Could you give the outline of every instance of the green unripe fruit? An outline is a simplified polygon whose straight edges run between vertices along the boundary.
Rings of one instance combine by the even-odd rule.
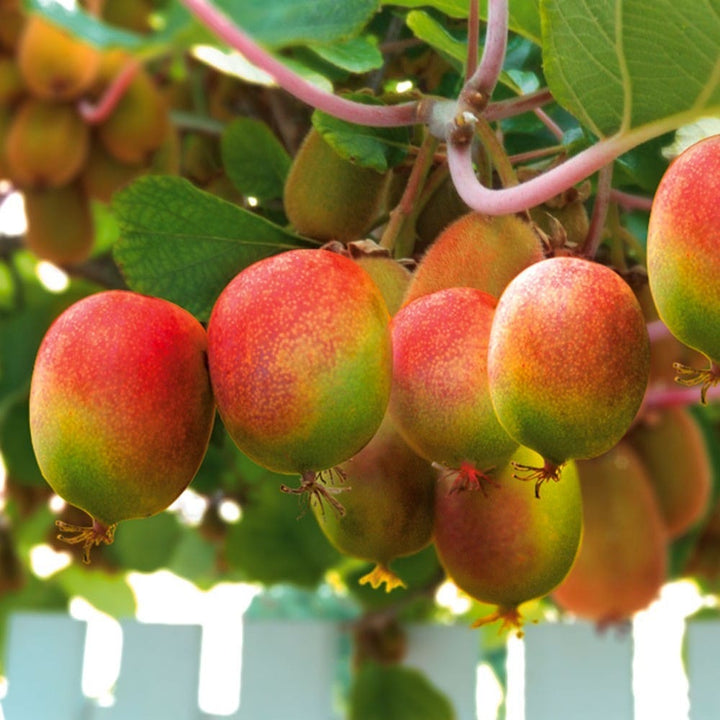
[[[545,458],[545,467],[533,469],[538,486],[568,459],[595,457],[609,450],[628,430],[644,396],[649,374],[649,341],[643,312],[631,289],[621,277],[605,266],[580,258],[554,257],[532,265],[517,276],[508,286],[498,302],[489,341],[488,370],[490,392],[497,417],[508,433],[520,443],[537,451]]]
[[[290,222],[296,231],[303,235],[325,241],[335,240],[347,242],[361,238],[379,215],[387,185],[388,175],[352,163],[339,156],[316,129],[311,129],[295,156],[285,183],[284,198],[285,211]]]
[[[81,183],[88,196],[103,203],[109,203],[114,193],[128,184],[144,172],[146,168],[140,164],[129,164],[118,161],[96,138],[91,143],[87,159],[80,176]]]
[[[539,238],[529,225],[516,216],[488,216],[472,212],[464,215],[445,228],[422,258],[405,297],[406,304],[419,297],[450,287],[471,287],[488,293],[497,298],[512,279],[526,267],[543,259],[542,245]]]
[[[378,288],[364,270],[348,258],[327,250],[293,250],[259,261],[239,273],[222,292],[213,308],[208,327],[210,373],[220,415],[229,433],[239,448],[260,465],[280,473],[300,473],[311,481],[316,473],[333,467],[356,454],[375,434],[384,416],[390,390],[392,367],[388,311]]]
[[[582,533],[582,502],[579,482],[574,462],[564,466],[561,482],[552,484],[539,500],[535,497],[531,485],[517,480],[513,475],[513,465],[507,465],[499,475],[497,487],[490,487],[486,494],[475,492],[452,492],[452,480],[443,477],[437,485],[435,513],[434,540],[439,558],[449,577],[459,588],[478,601],[499,606],[497,613],[481,620],[479,624],[499,619],[510,625],[520,625],[518,606],[525,602],[548,594],[566,577],[576,556]],[[540,459],[537,455],[526,448],[519,448],[513,457],[516,462],[531,464]]]
[[[343,553],[375,562],[376,568],[359,580],[376,588],[385,582],[387,592],[404,583],[389,569],[392,559],[418,552],[430,542],[433,524],[434,495],[436,474],[431,465],[413,452],[399,434],[387,415],[378,431],[369,443],[352,458],[337,467],[342,472],[331,477],[327,485],[332,491],[340,492],[344,515],[328,512],[317,502],[313,502],[313,511],[321,528],[332,544]]]
[[[649,285],[659,316],[673,335],[686,345],[703,353],[709,361],[709,368],[699,371],[680,364],[676,368],[679,382],[686,385],[701,384],[701,398],[703,402],[708,388],[720,380],[720,282],[720,204],[716,201],[720,191],[720,134],[695,143],[674,160],[667,169],[655,193],[649,222],[647,244],[647,264]]]
[[[6,157],[11,179],[20,187],[39,188],[61,186],[73,180],[78,175],[87,157],[89,145],[89,130],[73,105],[56,103],[28,98],[18,109],[6,136],[5,147]]]
[[[86,561],[92,546],[111,542],[115,525],[122,520],[152,516],[169,506],[192,480],[204,457],[213,423],[215,410],[206,363],[206,333],[198,321],[185,310],[165,300],[125,291],[107,291],[92,295],[72,305],[55,320],[41,343],[33,371],[30,394],[30,426],[33,446],[40,469],[53,490],[69,503],[84,510],[94,519],[92,528],[60,527],[71,534],[68,541],[83,543]]]
[[[139,68],[122,97],[109,117],[98,126],[98,134],[108,151],[121,162],[129,164],[145,164],[149,162],[154,152],[162,145],[170,131],[169,110],[165,99],[149,74],[144,68]],[[110,83],[130,59],[128,54],[120,50],[110,50],[104,54],[99,75],[99,86],[101,90]]]
[[[703,517],[709,504],[712,485],[712,468],[701,429],[686,407],[668,407],[647,414],[633,429],[626,439],[642,460],[659,503],[668,534],[672,538],[677,537],[687,531]]]
[[[72,183],[61,187],[36,190],[25,190],[24,195],[25,212],[27,219],[26,245],[37,257],[61,266],[83,262],[90,255],[94,241],[94,224],[89,199],[78,183]]]
[[[26,84],[34,96],[48,101],[67,101],[76,99],[90,87],[98,72],[100,65],[100,51],[88,43],[72,35],[61,27],[53,24],[39,14],[31,14],[26,21],[20,37],[17,52],[17,61]]]
[[[576,463],[582,491],[584,534],[576,562],[565,579],[553,593],[554,600],[563,608],[582,618],[602,624],[627,620],[636,612],[646,608],[657,596],[666,578],[666,534],[658,505],[642,462],[627,444],[622,442],[600,457]]]

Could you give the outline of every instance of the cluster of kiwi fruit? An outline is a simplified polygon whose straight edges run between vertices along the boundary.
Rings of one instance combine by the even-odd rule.
[[[108,202],[115,191],[153,165],[171,135],[168,105],[151,75],[127,52],[118,48],[100,49],[40,15],[24,11],[19,2],[5,1],[3,7],[0,65],[0,175],[23,193],[28,224],[26,246],[41,258],[62,265],[80,263],[90,255],[95,237],[91,201]],[[127,79],[122,94],[106,110],[99,105],[122,72]]]
[[[368,271],[382,289],[392,317],[393,388],[382,429],[366,448],[341,466],[351,490],[336,476],[329,481],[347,512],[339,514],[314,510],[324,533],[342,552],[376,562],[376,568],[361,581],[391,589],[403,583],[389,568],[390,561],[433,543],[447,576],[475,600],[497,606],[497,611],[479,622],[500,619],[510,626],[521,624],[520,604],[548,595],[559,608],[602,625],[623,622],[652,602],[670,575],[669,553],[673,542],[698,529],[711,503],[712,468],[701,429],[688,408],[647,408],[640,403],[647,390],[673,383],[672,358],[693,363],[692,351],[671,336],[648,339],[644,325],[658,318],[646,284],[635,285],[599,262],[576,257],[589,229],[586,186],[578,186],[523,215],[490,217],[467,211],[449,182],[439,184],[415,219],[415,266],[413,272],[366,239],[378,235],[399,196],[395,181],[408,176],[402,166],[383,175],[342,159],[314,128],[302,144],[287,179],[284,200],[287,217],[298,232],[322,241],[336,241]],[[524,372],[535,334],[546,339],[545,379],[524,380],[517,395],[505,389],[491,374],[506,377]],[[633,401],[616,423],[593,419],[605,397],[617,407],[619,396]],[[612,383],[623,376],[630,385],[617,393],[599,381],[600,369],[615,364]],[[569,308],[585,317],[562,324],[553,304]],[[569,289],[585,273],[588,280],[561,301],[558,288]],[[622,326],[624,338],[603,345],[602,336]],[[560,337],[565,351],[554,353],[548,340]],[[565,416],[576,402],[578,411],[564,428]],[[437,358],[438,372],[431,375],[428,358]],[[607,328],[589,332],[607,314]],[[466,373],[462,392],[451,384]],[[496,328],[499,323],[513,323],[506,334]],[[479,416],[489,408],[494,417],[485,422]],[[574,397],[564,396],[576,377]],[[526,405],[530,395],[538,399],[533,408]],[[635,348],[624,358],[619,347]]]

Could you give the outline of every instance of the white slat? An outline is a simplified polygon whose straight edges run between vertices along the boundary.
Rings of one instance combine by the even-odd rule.
[[[81,686],[86,624],[62,614],[22,612],[14,614],[9,618],[8,636],[6,651],[6,667],[8,682],[8,694],[2,705],[6,720],[38,720],[42,718],[57,720],[80,720],[86,703]]]
[[[201,627],[197,625],[170,625],[141,623],[133,620],[121,621],[123,636],[122,655],[120,673],[115,692],[115,703],[109,707],[97,707],[92,720],[197,720],[199,715],[198,692],[201,639]]]
[[[240,701],[239,712],[232,716],[233,720],[335,720],[338,716],[333,707],[333,684],[338,653],[339,633],[337,623],[309,620],[263,620],[246,618],[244,625]]]
[[[465,626],[414,625],[408,628],[408,652],[403,664],[423,671],[434,685],[446,694],[453,704],[458,720],[476,720],[476,709],[475,690],[479,657],[479,634]]]
[[[622,635],[612,631],[600,634],[593,625],[585,623],[569,624],[545,624],[526,626],[525,639],[525,720],[560,720],[581,718],[585,720],[632,720],[634,715],[632,680],[633,642],[631,633]]]
[[[689,684],[690,708],[690,720],[717,720],[720,716],[720,622],[715,620],[691,620],[687,623],[686,634],[686,667]]]

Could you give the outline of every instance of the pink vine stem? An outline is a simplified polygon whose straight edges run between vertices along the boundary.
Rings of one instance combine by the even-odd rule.
[[[316,86],[300,77],[263,49],[222,12],[207,0],[181,0],[191,13],[220,39],[239,52],[250,62],[271,75],[280,87],[307,104],[342,120],[368,126],[403,126],[416,124],[422,120],[418,115],[419,103],[414,101],[391,106],[368,105],[339,97]]]
[[[590,224],[582,252],[585,257],[594,258],[601,243],[608,209],[610,205],[610,197],[613,169],[613,163],[601,167],[598,173],[597,188]]]
[[[469,76],[460,94],[459,101],[459,111],[470,110],[478,111],[485,107],[496,86],[504,62],[507,46],[508,18],[508,0],[488,0],[488,15],[484,48],[479,64]],[[469,42],[468,59],[472,52],[477,53],[477,27],[478,23],[477,0],[471,0],[470,25],[470,37],[475,37],[475,48]],[[468,60],[468,71],[475,65]]]
[[[127,62],[113,79],[97,103],[92,103],[84,98],[78,104],[79,113],[85,122],[91,125],[97,125],[108,119],[115,109],[141,68],[141,63],[137,59],[133,58]]]

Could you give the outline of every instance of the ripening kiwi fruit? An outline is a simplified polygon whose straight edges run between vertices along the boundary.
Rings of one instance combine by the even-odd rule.
[[[153,153],[164,143],[169,131],[169,109],[163,95],[145,68],[139,68],[126,90],[109,117],[99,124],[97,132],[106,149],[121,162],[129,164],[139,164],[148,162]],[[132,58],[126,51],[114,49],[103,53],[98,83],[95,84],[95,93],[100,93],[116,76]]]
[[[559,606],[582,618],[602,624],[622,622],[646,607],[655,599],[665,580],[667,537],[659,506],[643,463],[630,446],[623,441],[604,454],[594,459],[576,462],[582,492],[584,533],[576,562],[563,582],[553,591],[553,598]]]
[[[17,61],[26,84],[35,97],[53,101],[69,101],[77,98],[91,86],[98,72],[100,65],[100,50],[38,14],[31,14],[26,21],[19,39],[17,51]]]
[[[646,413],[641,422],[635,425],[626,439],[642,460],[656,494],[669,536],[673,538],[685,533],[705,515],[710,498],[712,479],[712,469],[702,432],[687,408],[670,406]]]
[[[13,105],[19,101],[24,95],[26,91],[25,85],[17,64],[14,58],[10,57],[0,57],[0,107],[5,107]]]
[[[417,218],[415,227],[417,235],[416,250],[425,249],[438,238],[441,233],[454,221],[468,213],[468,207],[460,197],[449,174],[428,199]]]
[[[327,143],[319,132],[312,128],[305,138],[293,161],[285,183],[284,204],[286,215],[296,231],[303,235],[325,241],[335,240],[347,242],[361,238],[378,217],[388,182],[389,175],[353,163],[343,158]]]
[[[701,385],[700,401],[705,402],[707,389],[720,380],[720,282],[720,205],[716,201],[720,191],[720,134],[695,143],[672,161],[659,184],[653,200],[647,235],[647,265],[649,285],[660,317],[673,335],[686,345],[701,352],[707,359],[707,366],[700,370],[677,363],[677,381],[684,385]]]
[[[82,262],[90,255],[94,240],[94,225],[89,200],[79,183],[75,182],[58,188],[30,189],[24,190],[24,203],[27,220],[26,245],[37,257],[61,266]]]
[[[187,311],[168,301],[127,291],[103,291],[74,303],[55,320],[43,339],[35,361],[30,388],[30,427],[33,446],[41,471],[52,488],[69,503],[85,511],[94,519],[91,527],[59,526],[67,541],[82,544],[85,562],[93,546],[111,542],[118,521],[151,516],[168,507],[192,480],[205,455],[214,419],[215,409],[206,362],[207,338],[203,326]]]
[[[445,228],[430,247],[419,263],[405,297],[406,304],[419,297],[449,287],[472,287],[498,297],[507,285],[521,270],[543,259],[543,251],[541,241],[530,225],[514,215],[489,216],[471,212],[465,214]]]
[[[23,188],[39,188],[65,185],[78,175],[86,159],[89,145],[89,131],[73,104],[49,102],[28,97],[17,110],[5,140],[5,149],[10,178],[15,184]]]
[[[0,105],[0,179],[9,179],[10,171],[7,161],[6,142],[7,135],[12,125],[14,114],[13,109],[9,107]]]
[[[487,494],[475,492],[451,492],[452,480],[447,477],[441,478],[437,485],[434,527],[434,541],[438,556],[450,579],[463,591],[478,601],[499,606],[497,613],[481,620],[478,625],[500,618],[509,626],[522,624],[518,606],[527,601],[545,596],[561,583],[569,571],[575,559],[582,534],[582,499],[575,463],[570,462],[562,470],[562,482],[550,486],[539,501],[534,495],[532,486],[513,478],[513,466],[509,463],[498,476],[497,486],[489,488]],[[532,464],[541,460],[537,454],[526,448],[519,448],[513,457],[516,462]]]
[[[649,339],[642,310],[630,287],[619,275],[599,263],[575,257],[553,257],[531,265],[510,282],[498,302],[489,339],[488,370],[490,393],[497,417],[509,435],[522,445],[533,448],[544,457],[544,464],[538,468],[517,468],[536,480],[536,492],[545,480],[556,477],[556,470],[569,459],[595,457],[609,450],[627,431],[639,408],[647,386],[649,370]]]
[[[145,170],[144,165],[122,163],[113,156],[97,138],[93,138],[86,161],[81,171],[80,180],[87,195],[91,198],[104,203],[109,203],[114,193],[142,174]]]
[[[382,294],[391,316],[395,315],[401,307],[404,296],[412,276],[409,270],[404,266],[388,255],[376,254],[364,254],[353,258],[370,276],[378,287]]]
[[[389,398],[392,372],[389,314],[381,293],[368,274],[351,259],[327,250],[302,249],[284,252],[257,262],[241,271],[223,290],[213,308],[208,327],[210,373],[220,415],[230,436],[241,450],[260,465],[277,472],[303,475],[304,489],[327,496],[315,481],[317,473],[331,469],[356,454],[374,435],[383,419]]]
[[[340,472],[329,478],[326,486],[332,492],[338,492],[344,509],[343,516],[328,511],[314,499],[312,505],[315,516],[325,535],[336,548],[345,554],[374,562],[375,568],[359,580],[377,589],[384,583],[388,592],[397,587],[403,587],[403,582],[389,569],[392,559],[416,553],[429,544],[432,532],[436,473],[430,464],[411,450],[396,429],[388,415],[370,442],[353,457],[337,467]]]
[[[492,296],[474,288],[452,287],[423,296],[404,306],[393,319],[391,326],[393,347],[393,382],[389,411],[406,441],[421,456],[452,471],[458,487],[482,488],[482,482],[492,470],[503,468],[519,444],[509,435],[497,419],[491,402],[487,370],[487,349],[497,301]]]

